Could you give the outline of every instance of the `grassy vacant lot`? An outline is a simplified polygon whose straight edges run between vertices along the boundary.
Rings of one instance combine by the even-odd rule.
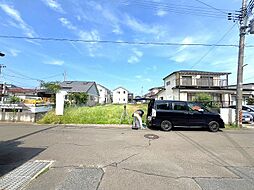
[[[63,116],[56,116],[54,112],[54,111],[49,112],[37,123],[44,124],[52,124],[56,123],[67,124],[120,124],[120,119],[122,114],[124,110],[124,106],[122,105],[100,105],[102,106],[88,107],[74,107],[66,108]],[[126,118],[123,122],[122,120],[122,124],[131,124],[132,120],[132,114],[135,110],[140,109],[144,110],[145,114],[144,113],[143,119],[145,119],[146,118],[147,106],[146,104],[136,104],[134,105],[127,105],[127,109],[129,120]]]

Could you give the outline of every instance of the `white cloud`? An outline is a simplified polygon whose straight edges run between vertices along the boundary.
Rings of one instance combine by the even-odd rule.
[[[128,63],[132,64],[136,63],[140,61],[138,57],[134,56],[132,56],[128,59]]]
[[[59,20],[62,24],[62,25],[70,30],[81,39],[83,40],[94,41],[96,41],[95,42],[87,43],[86,46],[88,50],[90,56],[93,57],[95,56],[95,52],[99,46],[98,45],[96,42],[100,40],[100,36],[98,31],[94,29],[95,30],[88,31],[82,30],[75,26],[66,18],[62,17],[63,18],[59,18]]]
[[[160,17],[163,17],[168,14],[168,12],[164,10],[157,10],[156,15]]]
[[[186,44],[188,44],[193,43],[193,38],[191,37],[185,37],[181,42],[181,43]],[[189,46],[187,45],[183,45],[177,50],[180,51],[181,51],[187,48]]]
[[[132,54],[128,60],[128,63],[133,64],[138,63],[139,62],[141,57],[143,56],[143,52],[140,51],[135,48],[132,49],[133,55]]]
[[[176,56],[172,58],[175,62],[181,63],[186,61],[187,59],[188,61],[188,54],[187,53],[183,53],[181,54]]]
[[[43,62],[46,64],[55,65],[60,66],[64,64],[64,61],[60,60],[50,60],[52,61]]]
[[[140,51],[135,48],[133,48],[133,50],[134,54],[138,57],[142,57],[143,56],[143,52]]]
[[[133,31],[139,32],[147,34],[152,34],[156,35],[157,38],[161,38],[160,37],[165,35],[166,33],[162,26],[154,25],[156,26],[146,24],[142,22],[137,20],[133,17],[131,17],[128,15],[126,15],[124,24],[125,24],[130,27]]]
[[[9,49],[10,54],[14,57],[18,56],[18,54],[22,51],[14,49]]]
[[[55,11],[62,13],[64,13],[64,11],[61,5],[62,4],[60,4],[55,0],[42,0],[46,5]]]
[[[19,12],[13,8],[13,7],[6,4],[0,4],[0,8],[16,22],[17,23],[13,23],[17,26],[21,29],[22,29],[25,35],[29,37],[34,37],[35,33],[32,28],[32,27],[27,24],[22,18]]]
[[[140,75],[136,75],[135,78],[140,79],[143,77]]]
[[[63,17],[61,18],[59,18],[59,20],[62,24],[64,26],[71,30],[77,30],[77,27],[73,26],[71,22],[67,19]]]
[[[144,81],[148,82],[152,82],[153,81],[149,78],[145,78]]]

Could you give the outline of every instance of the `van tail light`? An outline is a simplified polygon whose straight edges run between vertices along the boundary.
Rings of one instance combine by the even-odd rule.
[[[156,117],[156,110],[154,109],[152,109],[152,117]]]

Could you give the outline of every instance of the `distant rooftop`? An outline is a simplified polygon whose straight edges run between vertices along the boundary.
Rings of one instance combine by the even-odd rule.
[[[69,92],[88,92],[88,90],[93,86],[91,85],[95,84],[95,82],[85,81],[65,81],[61,83],[60,82],[60,86],[64,89],[65,89]]]
[[[121,88],[127,91],[128,93],[129,91],[125,88],[120,86],[116,88],[112,91],[118,90],[117,89]]]
[[[207,71],[191,70],[178,70],[180,71],[176,71],[170,74],[163,78],[163,80],[172,75],[178,73],[184,74],[188,74],[203,75],[218,75],[222,76],[223,75],[228,75],[232,73],[228,72],[215,72]]]

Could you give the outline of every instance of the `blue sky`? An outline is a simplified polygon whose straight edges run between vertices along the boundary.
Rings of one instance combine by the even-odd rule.
[[[222,12],[208,7],[196,0],[146,0],[142,1],[136,0],[112,0],[108,1],[98,0],[29,0],[0,0],[0,7],[0,35],[35,37],[46,37],[91,40],[102,40],[144,42],[206,43],[214,44],[220,40],[225,33],[229,31],[225,37],[220,43],[225,44],[238,44],[238,25],[232,22],[227,20],[227,16],[223,17],[223,12],[230,10],[238,10],[241,6],[241,0],[202,0],[204,2],[222,10]],[[28,87],[37,87],[39,83],[36,79],[48,81],[63,81],[62,72],[67,71],[67,80],[95,81],[111,89],[122,86],[139,96],[143,87],[143,94],[151,87],[163,85],[162,78],[174,71],[184,69],[190,69],[210,71],[221,71],[232,72],[230,79],[231,84],[236,83],[237,57],[238,49],[234,47],[216,47],[201,61],[199,61],[212,47],[174,46],[140,45],[70,42],[10,39],[0,38],[0,50],[7,55],[0,59],[1,63],[6,65],[1,79],[19,86]],[[253,48],[246,48],[245,61],[249,65],[244,68],[244,82],[254,82],[254,59]],[[245,38],[247,44],[254,44],[253,36],[249,35]],[[193,9],[205,11],[209,14],[199,15],[203,12],[192,11]]]

